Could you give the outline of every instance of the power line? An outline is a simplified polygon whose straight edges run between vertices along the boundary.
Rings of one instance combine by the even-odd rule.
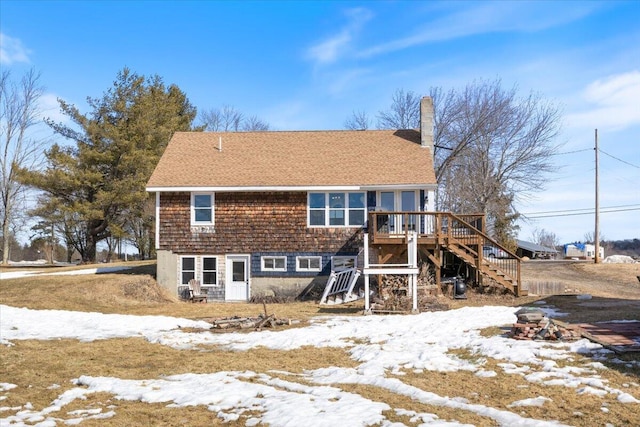
[[[545,215],[533,216],[527,216],[528,219],[536,219],[542,218],[561,217],[571,216],[588,215],[592,215],[595,213],[595,209],[593,209],[589,212],[572,213],[556,214]],[[629,211],[640,211],[640,208],[629,208],[627,209],[618,209],[603,211],[601,208],[600,213],[611,213]]]
[[[603,151],[604,150],[600,150],[598,151],[620,162],[636,168],[640,169],[640,166],[638,166],[623,160],[616,157]]]
[[[551,155],[562,155],[578,153],[583,152],[594,150],[591,148],[584,148],[586,149],[582,149],[571,151],[558,153],[554,153]]]
[[[636,168],[640,169],[640,166],[631,163],[621,159],[606,152],[600,149],[598,149],[599,152],[604,154],[612,158],[613,159],[633,167]],[[585,152],[593,150],[593,148],[583,148],[585,149],[580,149],[571,151],[556,153],[551,154],[555,156],[561,155],[565,155],[578,153]]]
[[[593,211],[594,208],[580,208],[578,209],[567,209],[563,210],[543,211],[536,212],[522,213],[522,215],[534,215],[543,214],[572,212],[585,211],[589,211],[587,210]],[[603,209],[631,208],[640,208],[640,204],[631,204],[627,205],[622,205],[610,206],[602,208]]]

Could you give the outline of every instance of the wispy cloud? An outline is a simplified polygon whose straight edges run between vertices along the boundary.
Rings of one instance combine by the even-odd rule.
[[[350,49],[351,44],[354,38],[366,22],[370,20],[373,15],[368,9],[362,8],[354,8],[345,11],[347,22],[338,32],[325,40],[309,48],[307,52],[307,57],[319,64],[328,64],[334,62]]]
[[[513,31],[524,32],[536,31],[573,21],[587,15],[599,6],[595,4],[579,4],[571,3],[568,8],[561,3],[535,2],[491,2],[475,4],[472,8],[468,2],[463,2],[461,7],[456,5],[454,11],[419,25],[419,30],[397,39],[373,46],[360,52],[359,57],[370,57],[429,43],[438,42],[460,38],[478,34]]]
[[[41,114],[42,119],[49,119],[57,123],[69,123],[69,117],[62,113],[58,99],[58,96],[53,93],[46,93],[41,96],[40,100]]]
[[[29,58],[30,50],[24,47],[20,39],[14,38],[0,32],[0,64],[7,65],[22,62],[29,63]]]
[[[621,130],[634,125],[640,125],[640,108],[637,103],[640,98],[640,70],[635,70],[628,72],[614,75],[599,79],[589,84],[582,93],[585,110],[567,115],[568,126],[579,127],[586,125],[590,127],[606,128],[612,130]]]

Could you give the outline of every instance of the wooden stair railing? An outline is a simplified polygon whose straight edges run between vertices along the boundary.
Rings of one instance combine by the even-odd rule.
[[[457,228],[467,230],[466,234],[470,233],[478,237],[477,252],[465,245],[460,244],[455,237],[449,237],[445,245],[462,260],[468,264],[476,268],[480,273],[511,291],[516,296],[522,296],[527,295],[527,291],[522,289],[521,285],[520,270],[520,260],[519,258],[483,232],[465,221],[462,217],[448,212],[452,222],[456,223]],[[483,257],[483,247],[486,243],[501,249],[510,256],[508,258],[489,260]]]
[[[409,226],[416,227],[420,238],[430,238],[443,248],[453,253],[464,262],[478,270],[483,276],[492,280],[506,288],[517,296],[522,296],[528,293],[521,288],[520,265],[520,259],[514,254],[483,232],[484,224],[484,215],[480,214],[458,215],[448,212],[371,212],[369,216],[369,229],[374,242],[379,238],[384,239],[387,244],[395,237],[407,237],[409,232]],[[509,255],[509,258],[491,260],[484,258],[482,247],[486,244],[499,248]],[[403,218],[402,221],[395,220],[395,224],[401,224],[393,230],[386,225],[394,223],[394,218]],[[403,243],[401,239],[396,243]]]
[[[469,251],[464,245],[456,243],[452,238],[446,246],[447,250],[454,254],[464,262],[478,269],[478,271],[486,277],[494,281],[512,292],[517,296],[522,296],[523,292],[517,282],[517,278],[510,275],[502,269],[497,264],[486,259],[482,259],[479,263],[477,262],[478,258],[472,254],[473,250]],[[513,260],[506,259],[501,261],[509,262]]]

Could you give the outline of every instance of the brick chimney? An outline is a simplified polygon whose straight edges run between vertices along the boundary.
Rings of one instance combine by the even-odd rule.
[[[422,147],[426,147],[430,149],[432,154],[434,153],[434,111],[432,98],[427,96],[423,96],[420,102],[420,122],[421,144]]]

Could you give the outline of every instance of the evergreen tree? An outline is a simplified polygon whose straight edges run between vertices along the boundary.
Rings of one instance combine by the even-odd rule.
[[[192,124],[197,112],[185,95],[175,84],[166,87],[159,76],[148,78],[137,75],[126,68],[119,72],[112,87],[100,98],[88,98],[91,113],[83,114],[74,106],[59,99],[61,110],[76,126],[72,126],[46,121],[56,133],[73,141],[75,145],[65,146],[55,144],[45,154],[47,166],[44,170],[20,170],[22,181],[43,191],[35,214],[57,224],[68,242],[80,253],[84,262],[95,262],[97,242],[112,236],[124,236],[127,232],[127,227],[145,212],[145,203],[149,197],[145,185],[173,133],[192,130]]]

